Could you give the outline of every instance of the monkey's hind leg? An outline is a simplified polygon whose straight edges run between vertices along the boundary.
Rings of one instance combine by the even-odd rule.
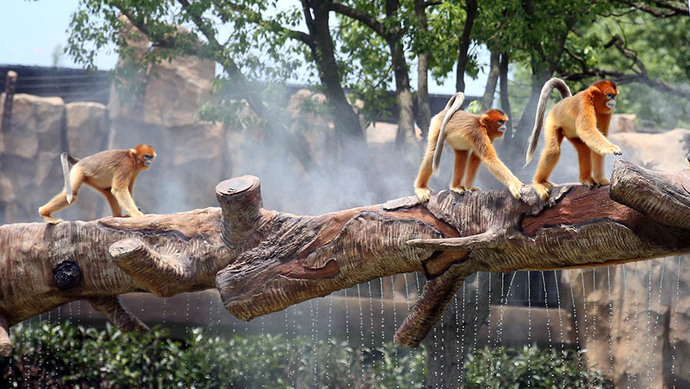
[[[567,138],[572,143],[576,150],[578,155],[579,171],[579,182],[591,188],[595,183],[595,181],[592,177],[592,159],[594,154],[590,149],[584,142],[577,138]]]
[[[533,187],[542,201],[549,197],[550,188],[554,185],[548,180],[560,157],[560,147],[564,136],[562,132],[556,127],[552,116],[548,115],[546,119],[545,128],[545,145],[541,155],[539,163],[533,181]]]
[[[464,176],[467,163],[468,159],[468,150],[454,150],[455,157],[453,177],[450,186],[450,190],[457,193],[463,193],[466,188],[462,186],[462,180]]]
[[[64,220],[52,216],[52,213],[59,211],[70,205],[67,201],[65,191],[63,190],[51,200],[46,204],[39,208],[38,211],[39,215],[49,224],[56,224]]]
[[[42,216],[47,223],[54,224],[61,222],[61,219],[52,217],[52,213],[57,212],[76,202],[77,200],[79,189],[84,180],[84,176],[81,170],[78,166],[75,166],[70,173],[71,182],[70,182],[73,198],[71,203],[68,202],[65,190],[62,191],[46,204],[38,209],[39,214]]]
[[[107,200],[112,212],[112,216],[115,217],[122,217],[122,212],[119,204],[118,201],[110,191],[106,189],[96,188]]]
[[[434,151],[435,150],[431,149],[426,152],[417,177],[414,186],[415,193],[420,202],[427,202],[431,195],[432,190],[428,186],[428,182],[433,172],[433,166],[432,164]]]
[[[475,152],[471,152],[469,157],[467,169],[465,179],[465,187],[466,191],[476,191],[480,189],[473,186],[474,181],[479,167],[481,163],[481,159]]]

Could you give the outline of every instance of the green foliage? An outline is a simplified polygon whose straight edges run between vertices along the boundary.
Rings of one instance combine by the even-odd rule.
[[[413,350],[396,347],[390,344],[380,348],[354,348],[343,342],[330,339],[315,341],[304,337],[288,338],[284,336],[266,334],[257,336],[224,338],[199,328],[191,329],[183,340],[170,339],[165,331],[156,328],[147,334],[123,333],[110,326],[102,331],[68,323],[54,324],[45,322],[37,325],[19,325],[12,328],[12,340],[15,347],[14,354],[8,358],[0,358],[0,374],[7,387],[95,388],[210,388],[227,387],[250,388],[334,388],[338,387],[423,388],[425,352],[419,349]]]
[[[535,346],[529,347],[525,346],[521,349],[510,349],[503,347],[491,349],[485,348],[467,356],[467,363],[466,380],[468,389],[477,388],[485,389],[534,388],[584,388],[588,389],[605,388],[613,388],[612,383],[604,378],[600,371],[590,371],[585,368],[575,353],[571,351],[541,350]]]

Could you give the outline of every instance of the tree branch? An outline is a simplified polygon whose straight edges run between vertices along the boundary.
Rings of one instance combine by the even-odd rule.
[[[388,34],[384,25],[371,15],[358,9],[347,6],[337,1],[333,1],[331,5],[331,10],[342,15],[358,21],[371,29],[383,38],[388,39]]]
[[[473,273],[576,268],[609,265],[690,252],[690,174],[690,170],[667,173],[653,172],[626,162],[616,161],[611,187],[589,188],[578,184],[555,186],[548,200],[542,202],[530,187],[522,188],[522,200],[515,200],[507,190],[458,194],[446,190],[432,197],[428,203],[420,204],[414,196],[393,200],[383,204],[345,210],[317,216],[300,216],[262,209],[259,179],[247,175],[222,182],[215,188],[220,207],[167,215],[147,215],[136,218],[106,218],[90,222],[22,223],[0,226],[0,353],[6,355],[12,350],[7,333],[9,326],[77,299],[87,299],[122,330],[146,330],[146,326],[119,304],[118,294],[142,291],[164,296],[216,287],[227,310],[244,321],[380,277],[398,273],[423,272],[429,279],[420,297],[395,335],[397,343],[416,347],[438,321],[464,280]]]
[[[241,15],[249,22],[260,26],[267,30],[275,33],[282,34],[290,38],[301,42],[313,49],[315,44],[313,38],[309,35],[303,32],[283,27],[280,23],[270,20],[265,19],[260,13],[255,11],[243,4],[239,4],[228,1],[223,2],[229,9],[229,11],[225,9],[218,9],[223,22],[227,22],[229,19],[229,12],[235,12]]]
[[[647,5],[642,2],[627,0],[615,0],[619,3],[627,5],[633,8],[647,13],[659,18],[664,18],[682,16],[688,16],[689,12],[688,8],[684,6],[681,2],[673,1],[653,0],[649,1],[653,6]],[[662,9],[653,8],[654,6]],[[660,10],[665,9],[666,11]]]

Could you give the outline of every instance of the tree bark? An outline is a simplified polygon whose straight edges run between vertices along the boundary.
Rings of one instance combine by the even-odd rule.
[[[456,72],[456,91],[460,92],[464,92],[466,85],[464,79],[464,75],[469,61],[469,57],[468,53],[471,42],[471,34],[474,22],[478,14],[478,5],[476,0],[467,0],[465,3],[466,17],[459,43],[458,54],[458,58]]]
[[[167,215],[147,215],[135,218],[105,218],[91,222],[22,223],[0,226],[0,352],[7,356],[11,349],[7,333],[12,325],[76,299],[87,299],[122,330],[146,330],[146,326],[119,304],[118,294],[141,291],[163,296],[217,287],[227,310],[243,321],[376,278],[404,272],[424,272],[429,279],[423,292],[394,337],[399,344],[416,347],[440,319],[464,279],[478,271],[501,272],[602,266],[690,252],[690,170],[659,174],[619,160],[615,165],[611,187],[588,188],[575,183],[553,187],[551,197],[542,203],[531,188],[523,187],[522,200],[515,200],[507,190],[458,194],[444,190],[423,205],[414,196],[393,200],[383,204],[345,210],[317,216],[300,216],[263,209],[258,177],[245,176],[221,182],[215,189],[221,207]]]
[[[418,61],[417,72],[418,79],[417,96],[417,110],[416,121],[420,128],[422,139],[427,140],[431,117],[428,87],[428,74],[429,54],[426,42],[417,57]],[[426,11],[426,4],[425,0],[415,0],[415,17],[420,29],[424,35],[428,34],[428,23]],[[423,39],[427,40],[426,35]]]
[[[9,132],[11,125],[12,107],[13,103],[14,95],[16,87],[17,73],[10,70],[6,76],[5,91],[5,96],[3,105],[2,116],[2,120],[0,124],[0,130],[4,132]]]
[[[313,1],[311,7],[304,9],[305,19],[313,44],[310,48],[319,73],[319,77],[325,94],[328,100],[329,109],[336,132],[339,136],[360,140],[364,140],[364,131],[361,126],[357,115],[348,101],[341,83],[341,78],[335,57],[335,50],[329,26],[329,17],[331,1]],[[309,14],[309,9],[313,10],[313,15]]]
[[[491,109],[494,99],[495,92],[500,72],[500,52],[497,48],[490,51],[490,70],[487,79],[486,87],[481,101],[482,111],[485,111]]]
[[[510,106],[508,87],[509,59],[509,54],[505,53],[502,53],[500,59],[499,67],[500,79],[499,85],[500,91],[500,98],[501,108],[510,120],[506,123],[507,127],[507,133],[512,136],[513,132],[513,118]]]

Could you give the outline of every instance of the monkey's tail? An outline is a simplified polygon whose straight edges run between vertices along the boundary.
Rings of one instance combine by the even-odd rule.
[[[65,187],[66,200],[70,205],[73,199],[73,196],[71,188],[70,175],[70,163],[75,164],[80,160],[70,155],[66,152],[61,153],[61,164],[62,168]]]
[[[572,96],[572,93],[566,83],[561,79],[554,77],[545,83],[540,93],[535,119],[535,124],[528,142],[528,147],[526,155],[525,167],[533,159],[543,123],[544,115],[550,92],[554,89],[558,90],[562,99]]]
[[[447,111],[444,117],[440,128],[434,155],[432,166],[433,171],[437,170],[439,165],[445,140],[445,128],[452,115],[460,109],[465,99],[465,95],[461,92],[458,92],[451,97],[446,105]]]

